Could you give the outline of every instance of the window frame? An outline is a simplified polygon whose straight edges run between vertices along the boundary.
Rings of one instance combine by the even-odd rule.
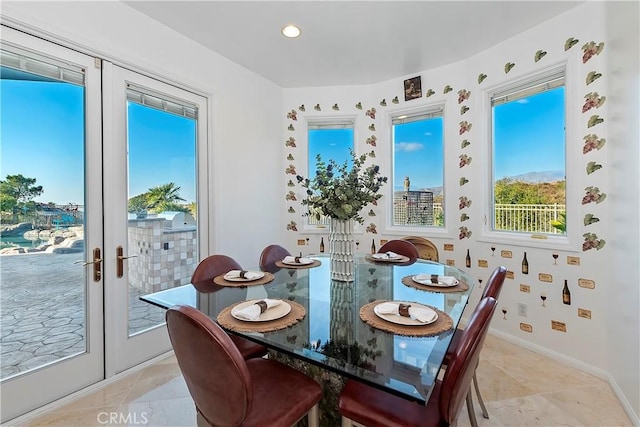
[[[388,151],[389,155],[387,168],[390,178],[383,199],[385,206],[386,217],[384,230],[390,234],[404,234],[427,233],[432,236],[445,237],[450,237],[453,224],[451,213],[452,207],[450,201],[452,197],[446,198],[446,192],[449,187],[448,178],[452,171],[447,171],[447,161],[449,157],[447,143],[448,132],[447,105],[445,99],[432,102],[409,108],[401,108],[391,109],[386,112],[386,118],[389,146]],[[443,139],[442,143],[443,165],[443,199],[442,203],[444,215],[444,226],[417,226],[395,225],[393,212],[394,188],[393,176],[395,172],[394,127],[394,121],[401,116],[415,117],[423,115],[427,116],[440,111],[442,119],[442,131]]]
[[[579,109],[576,105],[577,84],[573,76],[577,75],[577,67],[566,61],[562,61],[550,65],[539,71],[527,73],[483,89],[481,99],[484,120],[480,124],[480,132],[487,143],[487,148],[478,153],[483,164],[489,165],[483,179],[485,183],[482,191],[483,197],[482,230],[478,237],[478,241],[509,245],[550,249],[573,252],[578,252],[580,248],[579,236],[581,231],[579,216],[581,211],[579,207],[579,177],[577,161],[573,161],[576,151],[571,149],[570,141],[575,141],[578,136],[578,130],[576,124],[580,123]],[[527,232],[493,230],[494,212],[494,157],[492,97],[498,94],[507,92],[513,88],[526,86],[556,73],[564,69],[565,111],[565,203],[567,218],[567,231],[564,235]]]
[[[304,153],[303,151],[304,165],[299,169],[304,171],[301,175],[310,179],[310,161],[316,161],[309,158],[309,130],[321,128],[332,129],[351,128],[353,131],[353,150],[357,156],[359,155],[358,144],[358,119],[356,115],[352,114],[344,114],[340,115],[316,115],[304,117]],[[310,217],[306,216],[306,206],[302,205],[302,230],[306,233],[325,234],[329,228],[329,224],[309,224]],[[362,231],[360,224],[356,222],[353,230],[357,233]],[[306,197],[306,194],[302,193],[300,201]],[[325,162],[329,159],[323,159]]]

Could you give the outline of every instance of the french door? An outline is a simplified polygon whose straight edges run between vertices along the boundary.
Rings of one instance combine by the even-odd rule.
[[[2,225],[0,256],[0,389],[2,410],[1,423],[130,368],[169,350],[163,310],[138,300],[140,295],[189,283],[192,272],[206,244],[208,210],[206,201],[197,194],[207,194],[207,98],[121,67],[3,26],[1,45],[1,133],[0,194]]]
[[[105,263],[116,267],[105,271],[105,280],[109,284],[105,292],[107,341],[107,375],[116,373],[169,350],[170,346],[164,320],[164,310],[140,301],[137,296],[190,283],[190,277],[198,262],[199,238],[206,226],[207,208],[196,202],[198,189],[206,188],[206,175],[198,177],[197,170],[206,171],[206,144],[198,144],[199,140],[206,141],[206,98],[105,61],[103,65],[103,79],[106,95],[104,102],[104,174],[105,178],[104,199],[108,200],[113,214],[108,216],[105,223]]]
[[[2,231],[0,239],[5,248],[0,250],[0,361],[1,370],[0,389],[3,422],[98,381],[104,378],[104,364],[103,269],[103,200],[102,195],[101,76],[93,58],[2,26],[1,57],[1,165]]]

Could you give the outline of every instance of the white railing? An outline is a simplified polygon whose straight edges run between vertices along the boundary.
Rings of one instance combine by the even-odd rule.
[[[551,221],[560,219],[560,214],[566,211],[566,205],[562,204],[547,204],[543,205],[531,204],[495,204],[495,216],[494,229],[506,231],[515,231],[541,233],[549,233],[560,234],[560,232],[551,225]],[[442,203],[433,203],[433,217],[436,222],[435,226],[441,226],[444,224],[438,224],[440,218],[444,218],[444,215]],[[308,217],[309,225],[325,226],[329,227],[329,217],[322,217],[319,221],[312,217]],[[396,205],[395,210],[394,224],[398,224],[402,223],[402,214],[397,211],[398,207]]]
[[[494,229],[498,230],[545,233],[562,233],[551,225],[551,221],[560,219],[560,214],[566,211],[566,205],[562,204],[548,204],[544,205],[530,204],[495,204],[495,210]]]

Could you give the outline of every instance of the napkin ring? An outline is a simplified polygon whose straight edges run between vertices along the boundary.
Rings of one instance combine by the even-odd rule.
[[[438,275],[436,274],[432,274],[431,277],[431,283],[433,283],[437,284],[438,282]]]
[[[246,276],[245,276],[248,271],[242,270],[241,270],[239,274],[239,277],[242,278],[246,278]]]
[[[409,308],[412,306],[409,304],[404,304],[400,303],[399,306],[398,311],[400,316],[406,317],[410,317],[409,310]]]
[[[265,301],[261,300],[262,301],[256,301],[258,302],[254,303],[260,307],[260,312],[261,314],[265,312],[266,311],[268,307],[267,308],[267,304]]]
[[[295,263],[298,263],[299,265],[300,261],[300,257],[296,256],[294,259]]]

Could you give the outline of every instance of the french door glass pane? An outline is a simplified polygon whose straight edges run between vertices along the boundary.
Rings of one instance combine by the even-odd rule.
[[[196,138],[197,122],[192,109],[184,109],[185,114],[175,114],[175,101],[153,103],[157,108],[131,101],[130,95],[127,107],[128,178],[128,257],[129,309],[129,336],[164,323],[164,310],[140,301],[138,296],[190,283],[190,279],[198,259],[197,249],[196,204]],[[171,109],[162,110],[162,105],[172,105]],[[158,95],[154,94],[152,99],[157,100]]]
[[[86,351],[86,319],[87,281],[85,273],[93,270],[76,262],[86,260],[84,238],[85,90],[82,86],[3,66],[0,81],[0,139],[1,143],[0,202],[1,220],[0,237],[0,363],[2,380]]]

